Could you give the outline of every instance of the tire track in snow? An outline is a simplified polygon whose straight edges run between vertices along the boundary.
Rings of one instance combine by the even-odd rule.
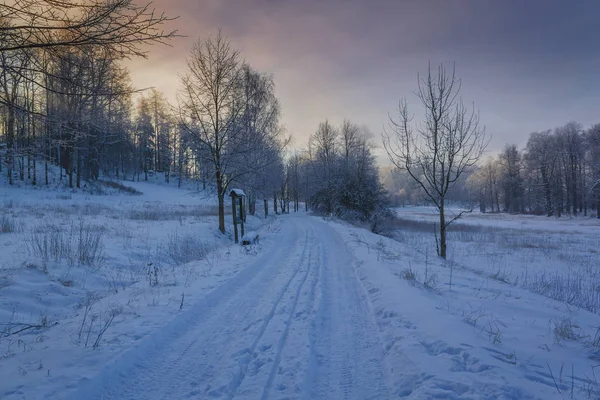
[[[285,278],[285,268],[281,268],[298,246],[298,227],[288,225],[281,235],[283,246],[276,246],[273,252],[265,253],[230,279],[212,291],[167,325],[143,340],[95,377],[81,385],[71,399],[90,399],[197,398],[204,392],[205,396],[219,396],[221,388],[211,388],[229,366],[231,343],[241,343],[248,337],[237,330],[241,329],[233,321],[249,322],[253,312],[259,310],[265,298],[270,298],[270,293],[280,287],[279,281]],[[201,383],[210,384],[204,391],[200,388]],[[181,383],[190,383],[193,390],[188,392],[187,386]]]
[[[253,354],[258,344],[264,335],[265,332],[285,294],[296,277],[302,266],[308,248],[309,238],[309,231],[306,232],[304,246],[298,264],[292,275],[283,287],[276,299],[272,307],[264,318],[257,334],[249,349],[249,353]],[[237,390],[245,379],[250,361],[243,358],[239,365],[238,373],[233,377],[228,386],[229,389],[227,398],[230,400],[234,398]],[[302,286],[307,277],[305,273],[304,279],[301,285]],[[278,355],[281,350],[282,349],[278,349]],[[290,315],[293,316],[293,311]]]
[[[275,358],[266,384],[263,391],[262,400],[267,400],[280,363],[283,349],[286,343],[291,326],[295,318],[296,310],[301,293],[311,270],[312,264],[311,256],[309,253],[307,267],[301,282],[295,294],[295,295],[290,313],[286,322],[286,326],[279,340]]]
[[[323,239],[321,257],[322,269],[321,290],[321,302],[314,322],[311,326],[309,364],[304,386],[303,399],[375,399],[390,398],[385,372],[382,348],[378,335],[373,335],[377,328],[373,317],[360,288],[360,284],[353,270],[352,258],[340,236],[325,224],[318,222],[319,230],[318,238]]]

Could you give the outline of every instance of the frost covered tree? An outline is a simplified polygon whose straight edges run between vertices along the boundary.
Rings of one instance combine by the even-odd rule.
[[[474,167],[481,157],[489,141],[484,129],[480,126],[478,113],[473,109],[468,109],[459,97],[461,82],[456,76],[454,68],[449,74],[441,64],[434,73],[429,67],[426,77],[418,79],[418,88],[416,95],[424,110],[424,120],[417,124],[413,124],[413,117],[409,114],[407,99],[400,100],[397,119],[390,117],[389,128],[384,130],[383,136],[384,146],[391,162],[398,168],[407,172],[422,189],[439,212],[439,245],[438,254],[445,259],[447,255],[446,232],[449,225],[463,214],[462,212],[448,220],[445,211],[449,191],[465,172]]]
[[[347,120],[338,128],[327,121],[320,123],[318,129],[311,137],[309,141],[309,148],[306,158],[302,160],[297,172],[305,175],[298,178],[298,187],[303,187],[305,199],[314,211],[349,219],[365,221],[373,221],[377,213],[385,213],[387,209],[387,202],[383,187],[379,178],[379,172],[372,154],[373,145],[367,130]]]
[[[552,189],[551,183],[554,179],[556,172],[556,164],[557,154],[553,139],[550,130],[541,132],[533,132],[530,136],[526,145],[524,157],[525,167],[528,171],[529,182],[527,186],[533,193],[531,199],[535,204],[533,208],[537,210],[543,210],[547,216],[552,216],[554,212]]]
[[[226,38],[219,33],[215,36],[196,42],[187,61],[187,73],[181,76],[181,90],[179,96],[181,125],[195,141],[197,145],[205,149],[204,154],[214,176],[218,199],[219,219],[219,231],[225,232],[224,204],[228,189],[233,182],[253,188],[258,176],[265,172],[266,168],[277,164],[285,141],[281,140],[281,131],[279,127],[279,107],[274,92],[274,85],[272,77],[257,73],[242,62],[239,52],[233,48]]]
[[[600,124],[595,124],[586,133],[586,146],[589,152],[587,158],[590,170],[590,185],[589,193],[592,203],[595,205],[597,218],[600,218]]]
[[[506,145],[499,157],[502,175],[501,179],[503,192],[504,206],[504,211],[511,213],[523,212],[523,196],[524,192],[522,175],[521,154],[515,145]]]
[[[0,118],[7,121],[8,129],[0,134],[0,138],[6,143],[7,151],[3,161],[7,168],[9,184],[16,178],[37,184],[36,161],[44,160],[45,180],[49,184],[48,166],[53,163],[61,167],[60,178],[64,169],[69,179],[69,186],[81,187],[81,180],[97,180],[101,173],[121,176],[134,165],[133,156],[136,152],[131,125],[131,96],[134,90],[128,81],[128,72],[118,64],[125,58],[148,55],[148,44],[164,43],[177,36],[176,31],[163,31],[164,24],[174,19],[156,11],[150,3],[140,4],[132,0],[89,0],[83,1],[16,0],[0,3],[0,87]]]

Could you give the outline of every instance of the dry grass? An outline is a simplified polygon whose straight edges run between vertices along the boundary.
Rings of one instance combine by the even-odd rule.
[[[192,261],[204,259],[210,250],[210,246],[193,235],[189,234],[182,236],[176,232],[172,235],[169,234],[168,241],[164,255],[169,263],[173,265],[178,265],[185,264]]]
[[[13,218],[11,218],[6,215],[2,215],[0,218],[0,233],[12,233],[17,231],[17,225]]]
[[[114,189],[120,192],[125,193],[131,195],[141,195],[142,193],[136,189],[134,188],[115,181],[105,180],[99,180],[98,183],[108,188]]]
[[[597,238],[595,243],[581,233],[576,236],[568,236],[558,232],[529,229],[518,229],[500,228],[493,226],[462,224],[458,222],[449,226],[448,233],[449,257],[456,261],[461,269],[468,270],[506,284],[519,286],[550,298],[583,308],[594,313],[600,313],[600,271],[597,267],[598,259],[597,247],[600,243]],[[424,254],[435,248],[434,227],[432,222],[421,221],[399,218],[394,222],[396,229],[393,238],[415,248]],[[547,269],[546,265],[553,265],[553,269]]]
[[[104,250],[103,237],[106,229],[102,226],[94,225],[81,221],[77,226],[73,224],[68,228],[53,224],[44,224],[37,226],[26,240],[27,245],[27,249],[30,255],[40,259],[45,262],[66,260],[69,265],[86,265],[98,267],[102,266],[104,262]]]
[[[186,206],[170,207],[159,205],[149,204],[140,209],[132,209],[128,211],[126,215],[128,219],[142,221],[155,221],[178,220],[184,218],[199,218],[211,216],[218,216],[218,206]]]

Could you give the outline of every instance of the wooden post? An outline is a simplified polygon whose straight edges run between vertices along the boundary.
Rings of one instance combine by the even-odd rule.
[[[238,197],[234,195],[233,197],[232,195],[232,213],[233,219],[234,233],[234,237],[235,243],[238,243],[238,231],[236,217],[236,197]]]
[[[243,204],[243,197],[240,197],[239,200],[240,215],[241,233],[243,239],[244,233],[245,235],[244,228],[244,224],[245,216]],[[236,244],[237,242],[237,234],[236,236]],[[237,228],[236,231],[237,233]]]

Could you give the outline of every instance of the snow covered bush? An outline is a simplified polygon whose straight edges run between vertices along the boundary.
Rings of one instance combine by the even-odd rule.
[[[187,234],[181,237],[177,231],[173,234],[168,236],[168,241],[165,253],[165,255],[169,263],[173,265],[178,265],[185,264],[192,261],[203,259],[209,251],[209,246],[204,242],[192,234]]]

